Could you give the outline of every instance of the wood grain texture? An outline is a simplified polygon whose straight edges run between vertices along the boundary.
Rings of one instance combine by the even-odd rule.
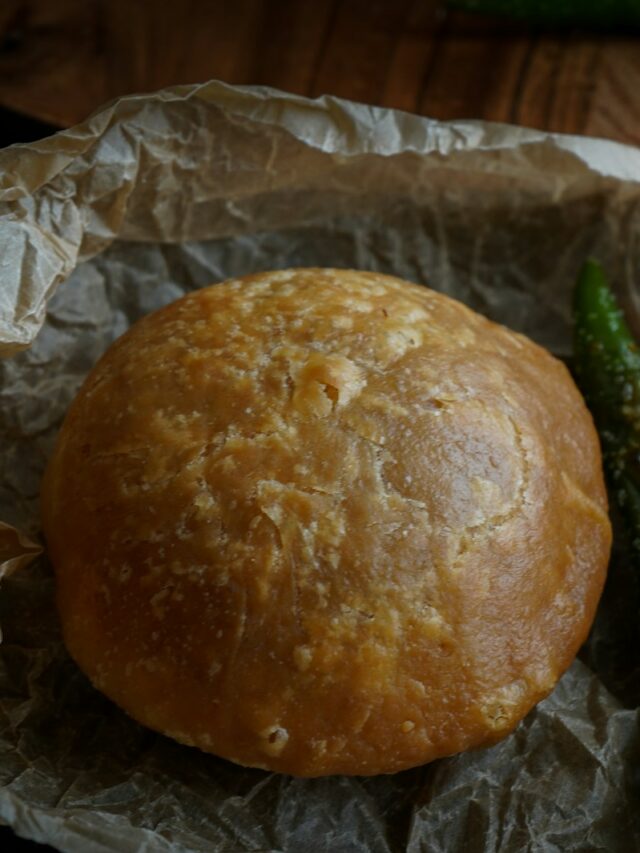
[[[395,107],[440,119],[473,118],[512,122],[553,131],[585,133],[640,144],[640,43],[638,39],[582,33],[554,33],[469,14],[445,12],[437,0],[223,0],[182,0],[168,5],[146,0],[4,0],[0,5],[0,104],[61,126],[79,122],[104,102],[119,95],[215,78],[234,83],[267,85],[313,97],[327,93],[379,105]]]

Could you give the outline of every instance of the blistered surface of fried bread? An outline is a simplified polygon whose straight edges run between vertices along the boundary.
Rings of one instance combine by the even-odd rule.
[[[431,290],[375,273],[309,269],[265,273],[200,290],[143,319],[110,348],[83,385],[63,425],[43,488],[44,529],[57,577],[59,610],[69,651],[98,688],[145,725],[234,761],[307,776],[393,772],[506,736],[535,703],[548,694],[586,637],[602,587],[611,542],[598,442],[585,405],[563,365],[529,341]]]

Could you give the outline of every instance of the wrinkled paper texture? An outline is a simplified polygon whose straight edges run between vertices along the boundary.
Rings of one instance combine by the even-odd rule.
[[[24,567],[37,553],[39,482],[61,420],[82,379],[108,345],[140,316],[199,286],[264,269],[317,265],[379,270],[433,286],[537,340],[562,357],[570,353],[570,290],[576,271],[589,253],[606,263],[632,316],[640,316],[640,150],[612,143],[476,122],[444,123],[324,97],[313,101],[269,90],[212,83],[122,99],[104,108],[82,125],[37,143],[0,151],[0,353],[0,425],[0,577],[6,573],[0,596],[0,817],[20,834],[68,851],[375,851],[450,852],[640,850],[640,755],[637,603],[623,543],[618,548],[591,640],[555,690],[503,743],[390,777],[304,780],[239,768],[138,727],[89,685],[62,647],[54,604],[52,574],[44,556]]]

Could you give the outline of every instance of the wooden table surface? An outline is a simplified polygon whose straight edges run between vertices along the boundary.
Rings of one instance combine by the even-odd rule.
[[[327,93],[374,104],[396,107],[441,119],[478,118],[510,122],[556,131],[584,133],[640,144],[640,37],[580,32],[556,33],[476,15],[447,11],[435,0],[178,0],[170,4],[155,0],[1,0],[0,5],[0,105],[63,127],[80,121],[105,101],[122,94],[217,78],[233,83],[264,84],[313,97]]]

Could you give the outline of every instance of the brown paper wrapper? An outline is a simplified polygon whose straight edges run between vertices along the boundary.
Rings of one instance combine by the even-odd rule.
[[[476,122],[439,123],[411,115],[325,98],[313,101],[265,89],[211,83],[121,99],[98,112],[82,125],[41,142],[0,151],[0,352],[9,357],[0,362],[0,577],[5,575],[0,596],[0,818],[23,835],[68,851],[301,851],[550,851],[628,851],[640,848],[639,630],[634,581],[621,537],[591,640],[557,688],[500,744],[390,777],[301,780],[234,766],[144,730],[91,688],[64,651],[55,611],[52,574],[45,557],[24,568],[38,551],[38,485],[60,421],[84,376],[105,348],[137,318],[198,286],[264,269],[317,265],[379,270],[433,286],[537,340],[562,357],[570,353],[570,293],[577,269],[588,254],[605,263],[630,310],[640,314],[640,151],[614,143]]]

